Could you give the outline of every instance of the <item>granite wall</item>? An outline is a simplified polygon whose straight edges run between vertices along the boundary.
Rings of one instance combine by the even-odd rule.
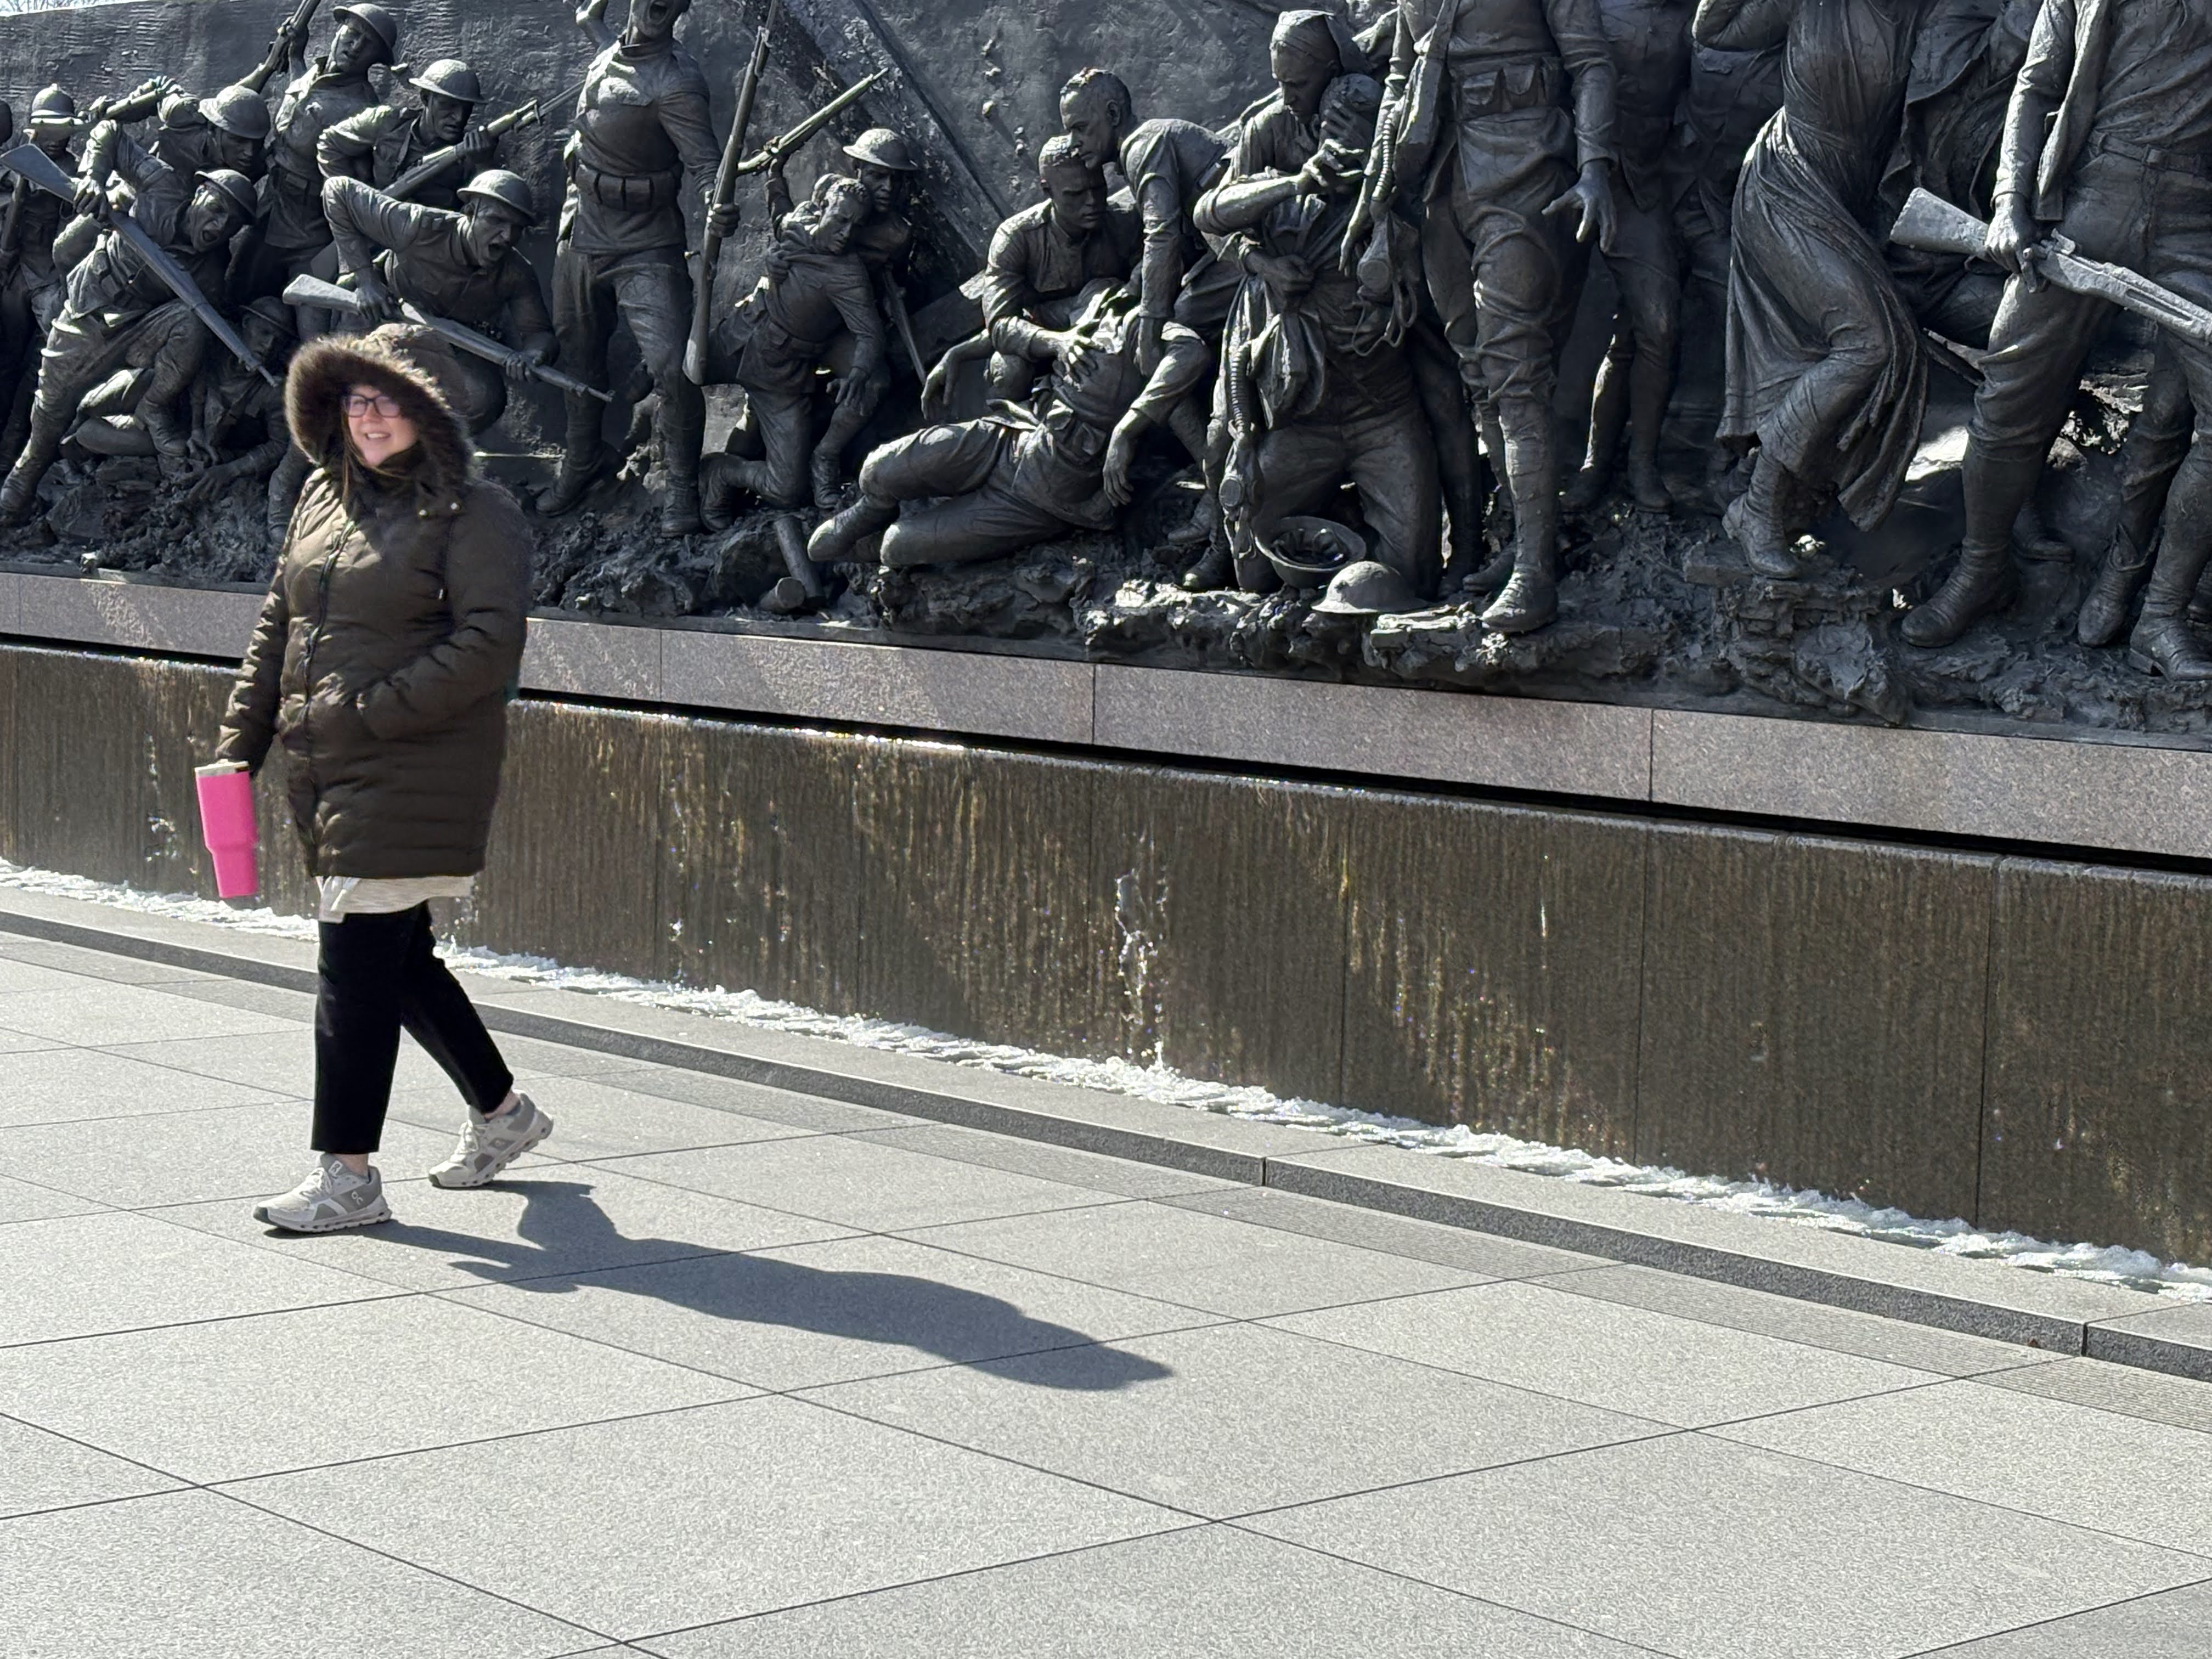
[[[1729,1176],[1755,1174],[1981,1224],[2212,1260],[2212,1158],[2203,1128],[2212,1040],[2212,879],[1301,781],[1137,763],[529,701],[516,705],[506,797],[471,939],[629,974],[726,987],[1058,1052],[1162,1060],[1189,1074]],[[0,647],[0,858],[158,890],[212,890],[192,812],[191,767],[214,732],[228,672],[169,659]],[[281,908],[303,907],[300,861],[271,815],[269,892]]]

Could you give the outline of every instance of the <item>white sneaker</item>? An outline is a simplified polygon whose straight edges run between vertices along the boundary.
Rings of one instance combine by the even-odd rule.
[[[324,1232],[392,1220],[392,1212],[383,1194],[380,1176],[373,1165],[365,1175],[354,1175],[335,1155],[325,1153],[319,1156],[318,1166],[293,1192],[256,1206],[252,1212],[256,1220],[284,1231],[301,1233]]]
[[[430,1182],[445,1188],[474,1188],[489,1183],[517,1158],[547,1139],[556,1126],[526,1094],[517,1094],[515,1105],[504,1114],[489,1117],[469,1108],[455,1152],[448,1160],[429,1171]]]

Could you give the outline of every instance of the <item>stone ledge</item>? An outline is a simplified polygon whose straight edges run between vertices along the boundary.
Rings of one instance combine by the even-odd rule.
[[[1398,782],[1465,787],[2112,852],[2212,859],[2212,749],[2142,742],[1911,729],[1325,683],[711,628],[608,623],[543,612],[533,617],[522,684],[541,694],[788,719],[1224,762],[1256,769],[1293,768]],[[41,643],[99,645],[221,660],[242,653],[259,603],[257,594],[0,569],[0,634]]]
[[[519,990],[505,981],[471,981],[491,1029],[1226,1179],[1734,1284],[1793,1297],[2182,1376],[2203,1376],[2212,1311],[2163,1303],[2146,1295],[1793,1225],[1380,1146],[1334,1145],[1308,1133],[905,1055],[879,1053],[561,990]],[[313,988],[313,946],[307,942],[230,933],[203,924],[106,909],[79,900],[0,893],[0,930],[288,988]]]

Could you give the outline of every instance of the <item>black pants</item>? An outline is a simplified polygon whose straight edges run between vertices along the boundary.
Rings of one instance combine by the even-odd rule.
[[[379,1149],[403,1027],[446,1072],[471,1105],[483,1112],[499,1105],[514,1086],[512,1075],[465,994],[435,954],[427,904],[402,912],[355,915],[320,925],[313,1149],[319,1152],[365,1155]]]

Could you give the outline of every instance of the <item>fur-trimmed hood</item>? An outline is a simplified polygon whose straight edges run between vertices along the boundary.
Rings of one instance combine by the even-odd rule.
[[[459,369],[450,346],[431,329],[406,323],[381,325],[366,336],[326,335],[303,346],[292,359],[286,382],[286,416],[295,443],[332,479],[342,483],[348,472],[342,399],[356,385],[374,386],[394,398],[418,431],[418,486],[440,506],[455,506],[474,475],[475,450],[459,414]]]

